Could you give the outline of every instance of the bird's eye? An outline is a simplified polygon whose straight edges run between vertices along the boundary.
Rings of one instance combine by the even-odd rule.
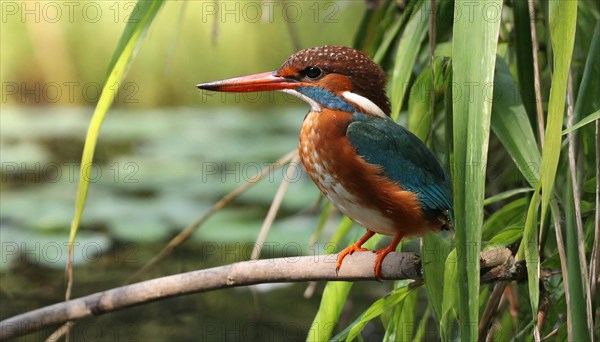
[[[311,66],[311,67],[306,68],[304,71],[305,76],[311,79],[315,79],[321,76],[322,72],[320,68]]]

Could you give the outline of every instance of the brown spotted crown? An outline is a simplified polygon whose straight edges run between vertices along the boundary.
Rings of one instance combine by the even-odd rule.
[[[279,72],[284,74],[301,73],[305,76],[312,71],[310,67],[319,69],[326,74],[337,74],[345,76],[351,81],[351,92],[362,96],[370,100],[382,110],[386,115],[390,115],[390,103],[385,91],[386,81],[386,75],[382,68],[373,61],[365,54],[360,51],[344,46],[322,46],[301,50],[289,57],[279,70]]]

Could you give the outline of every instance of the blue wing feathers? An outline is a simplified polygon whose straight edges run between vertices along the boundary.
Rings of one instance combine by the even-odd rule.
[[[347,129],[346,135],[359,155],[368,163],[381,166],[385,175],[392,180],[400,184],[403,189],[416,193],[425,213],[432,215],[437,215],[441,212],[453,209],[450,180],[433,154],[420,139],[403,127],[395,123],[390,119],[361,115],[355,117],[356,121],[352,122]]]

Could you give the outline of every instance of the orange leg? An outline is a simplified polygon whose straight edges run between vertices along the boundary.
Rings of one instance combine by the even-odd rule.
[[[374,269],[375,276],[377,280],[382,281],[381,273],[381,269],[383,261],[386,255],[396,250],[397,247],[404,235],[400,233],[396,233],[393,239],[390,244],[386,247],[382,249],[375,251],[376,255],[376,259]]]
[[[368,249],[362,247],[363,244],[372,237],[375,233],[371,231],[367,230],[367,233],[362,237],[354,244],[346,248],[339,253],[337,261],[336,269],[336,273],[338,272],[341,266],[343,260],[348,254],[352,254],[356,251],[367,251]]]

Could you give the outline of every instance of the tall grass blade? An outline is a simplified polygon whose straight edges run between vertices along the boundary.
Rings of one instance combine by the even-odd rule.
[[[412,341],[415,342],[425,341],[425,338],[427,330],[427,324],[429,317],[431,313],[431,308],[432,307],[428,306],[419,323]]]
[[[597,295],[598,277],[598,267],[600,267],[600,219],[598,218],[600,198],[598,196],[598,187],[600,176],[599,172],[600,168],[600,159],[598,139],[598,132],[600,113],[600,96],[596,95],[600,93],[600,21],[597,20],[581,83],[574,108],[575,120],[590,112],[595,111],[594,113],[581,120],[567,131],[574,130],[586,124],[589,118],[596,121],[596,135],[595,139],[596,155],[592,154],[591,159],[595,157],[596,165],[596,186],[595,190],[596,194],[595,231],[589,268],[590,280],[590,297],[597,300],[592,302],[592,311],[596,309],[600,302]],[[578,134],[574,134],[575,140]]]
[[[368,308],[351,324],[344,330],[334,337],[332,340],[337,341],[342,340],[351,341],[358,337],[360,333],[367,323],[393,308],[403,302],[414,289],[407,285],[412,281],[403,281],[403,285],[390,293],[384,297],[377,300]]]
[[[592,340],[592,335],[593,327],[591,314],[591,299],[586,288],[589,290],[589,275],[586,280],[587,270],[587,265],[584,254],[582,261],[580,254],[583,242],[577,231],[576,222],[575,205],[573,195],[573,188],[571,182],[567,182],[564,198],[565,205],[566,239],[565,241],[566,249],[567,274],[565,279],[568,283],[570,306],[568,314],[571,316],[572,328],[572,332],[569,336],[571,340],[576,341]],[[585,275],[581,269],[585,266]]]
[[[518,83],[520,96],[530,121],[530,127],[537,127],[536,111],[534,81],[533,53],[530,23],[532,19],[530,15],[529,8],[527,0],[513,2],[514,27],[514,33],[517,71],[519,83]]]
[[[577,0],[566,1],[551,0],[549,10],[549,23],[554,55],[552,82],[548,111],[548,119],[545,136],[545,144],[542,153],[542,173],[541,177],[542,191],[542,226],[554,185],[561,147],[561,137],[565,108],[565,100],[569,70],[573,52],[577,14]]]
[[[394,341],[408,341],[412,340],[417,324],[416,320],[417,305],[419,301],[419,291],[411,291],[411,293],[400,303],[391,309],[382,313],[381,320],[386,328],[386,331],[382,341],[396,342]],[[396,287],[398,288],[406,286],[404,281],[402,280],[397,282]]]
[[[477,340],[478,326],[480,276],[479,271],[479,253],[481,246],[481,235],[483,220],[483,204],[485,192],[485,177],[490,127],[491,107],[490,94],[484,94],[485,86],[493,83],[497,45],[503,1],[496,0],[483,3],[468,3],[477,5],[477,15],[464,17],[467,10],[467,2],[455,2],[455,19],[463,16],[461,20],[456,20],[454,27],[453,50],[453,82],[457,87],[453,91],[461,90],[461,96],[453,95],[456,100],[453,107],[454,147],[454,205],[456,237],[458,290],[459,298],[458,305],[459,309],[461,340]]]
[[[562,230],[562,219],[559,211],[557,201],[555,196],[551,201],[550,205],[552,216],[554,220],[556,241],[557,243],[557,247],[560,260],[560,265],[562,274],[564,275],[568,274],[567,267],[566,253],[564,247],[565,245]],[[572,327],[572,321],[570,293],[569,286],[569,282],[563,278],[564,298],[565,298],[567,314],[566,313],[567,319],[566,325],[567,335],[569,337],[573,336]]]
[[[592,282],[590,286],[591,290],[591,297],[596,299],[592,303],[594,310],[597,310],[600,305],[600,300],[597,294],[599,284],[597,280],[600,279],[600,217],[597,215],[600,215],[600,163],[596,162],[595,178],[596,182],[595,187],[595,201],[594,228],[594,241],[592,249],[590,265],[590,277]],[[600,121],[596,121],[595,130],[595,140],[596,146],[600,146]],[[600,160],[600,149],[596,148],[596,161]]]
[[[336,325],[342,309],[353,284],[352,282],[328,282],[323,293],[320,306],[307,335],[307,341],[318,341],[329,340]],[[344,217],[326,248],[325,253],[329,254],[333,253],[338,249],[337,247],[342,239],[349,231],[353,223],[348,217]]]
[[[579,121],[583,116],[594,112],[597,116],[600,109],[600,96],[597,95],[600,93],[600,21],[597,21],[585,66],[582,79],[577,96],[574,109],[575,115],[575,121]],[[580,126],[578,122],[572,129],[576,129]],[[564,130],[562,134],[566,134]]]
[[[598,120],[600,120],[600,110],[597,110],[597,111],[585,117],[571,127],[566,129],[562,131],[562,135],[566,135],[567,134],[575,131],[583,127],[588,124]]]
[[[540,271],[538,233],[536,228],[538,225],[538,218],[540,202],[540,190],[541,184],[539,184],[534,192],[528,208],[523,234],[523,238],[516,256],[517,260],[525,260],[528,274],[528,283],[530,304],[532,311],[534,321],[537,322],[537,316],[539,301],[539,277]]]
[[[416,314],[417,310],[417,306],[420,298],[418,290],[412,290],[403,302],[399,307],[400,315],[400,319],[395,322],[396,328],[395,326],[396,336],[392,341],[408,341],[412,340],[415,330],[417,326]]]
[[[429,12],[421,6],[417,12],[410,18],[402,35],[399,42],[392,76],[391,91],[391,96],[392,108],[391,117],[396,120],[403,105],[406,92],[416,59],[419,53],[422,44],[428,31]]]
[[[577,297],[572,297],[577,304],[577,309],[583,309],[583,311],[578,311],[578,320],[587,321],[587,329],[590,334],[594,328],[593,324],[592,301],[590,287],[590,281],[586,256],[585,239],[582,216],[581,195],[581,188],[578,179],[581,175],[578,172],[576,157],[577,152],[575,151],[577,144],[575,140],[576,133],[572,132],[567,135],[568,147],[568,156],[569,172],[567,173],[570,177],[571,182],[567,182],[566,205],[566,217],[568,252],[567,262],[575,267],[579,266],[579,271],[568,267],[569,280],[579,284]],[[572,128],[574,119],[574,114],[572,73],[569,73],[567,92],[567,127]],[[585,329],[581,329],[578,333],[585,334]],[[583,303],[583,308],[579,307]]]
[[[355,36],[352,44],[354,48],[364,51],[368,53],[371,46],[372,40],[377,24],[381,18],[384,12],[382,8],[368,8],[365,12],[358,27],[358,30]]]
[[[458,307],[457,309],[459,299],[458,290],[459,285],[457,267],[457,256],[456,249],[453,249],[448,255],[445,261],[445,267],[443,280],[445,285],[443,288],[443,298],[441,312],[440,324],[439,326],[441,339],[444,341],[450,341],[456,338],[455,334],[457,326],[456,319],[458,315]]]
[[[528,198],[519,198],[505,205],[501,208],[490,215],[484,223],[482,231],[482,241],[488,241],[490,241],[503,231],[514,227],[518,227],[521,234],[523,232],[524,214],[528,205]],[[488,246],[492,244],[488,242]]]
[[[138,1],[129,21],[120,39],[109,68],[110,72],[101,93],[90,123],[84,146],[81,164],[79,181],[76,200],[75,210],[75,214],[71,224],[69,244],[70,249],[74,241],[85,205],[87,194],[91,169],[90,166],[92,162],[99,132],[106,113],[112,104],[116,93],[115,88],[123,78],[130,63],[141,44],[146,32],[164,2],[161,1]]]
[[[408,20],[420,7],[424,0],[418,0],[406,8],[404,10],[401,16],[395,20],[393,22],[386,30],[382,37],[381,41],[377,47],[373,57],[374,61],[378,63],[382,63],[390,53],[390,48],[400,32],[404,29]],[[395,13],[397,10],[397,4],[395,1],[391,1],[392,9],[391,7],[392,12],[391,17],[395,17],[394,11]]]
[[[507,200],[507,199],[516,195],[531,192],[535,189],[532,188],[518,188],[516,189],[508,190],[504,192],[494,195],[485,199],[484,204],[486,206],[497,202]]]
[[[492,111],[491,126],[495,134],[499,139],[509,154],[524,177],[532,187],[536,187],[540,178],[540,167],[541,156],[538,148],[533,130],[520,97],[516,95],[514,91],[517,86],[512,78],[506,62],[502,58],[498,58],[496,65],[496,69],[494,83],[494,91]]]
[[[427,233],[423,238],[422,250],[421,253],[423,261],[423,272],[428,299],[430,304],[433,309],[436,322],[440,323],[442,316],[442,306],[445,283],[444,279],[445,273],[445,263],[451,250],[449,241],[434,233]]]
[[[357,39],[354,40],[353,47],[362,50],[370,56],[375,56],[382,46],[386,44],[387,38],[392,30],[391,27],[397,24],[397,21],[394,14],[397,12],[398,6],[394,0],[385,0],[373,9],[367,9],[367,15],[363,18],[363,22],[359,28],[357,35]],[[391,39],[392,41],[398,31],[396,31]],[[369,16],[368,12],[372,12]]]
[[[320,306],[307,335],[306,341],[325,341],[329,340],[336,325],[349,293],[352,287],[353,283],[349,282],[333,282],[331,281],[326,284]]]
[[[81,162],[80,173],[75,205],[74,217],[71,223],[69,240],[68,274],[70,267],[70,255],[81,220],[86,202],[92,163],[100,129],[106,114],[113,102],[119,84],[123,78],[129,65],[142,43],[144,36],[162,5],[163,1],[140,1],[136,5],[121,37],[111,62],[107,79],[104,85],[90,123],[85,141]],[[68,285],[67,298],[69,297],[70,285]]]
[[[408,101],[408,129],[421,139],[423,142],[427,142],[431,129],[433,114],[431,110],[431,100],[433,89],[432,71],[430,67],[427,67],[419,74],[411,88]]]
[[[548,108],[547,122],[544,139],[544,147],[542,151],[541,172],[541,210],[540,227],[544,227],[544,222],[550,199],[553,191],[561,149],[562,127],[565,109],[565,99],[569,72],[574,45],[577,11],[577,0],[569,1],[552,0],[549,4],[549,26],[554,57],[553,66],[552,83]],[[539,302],[539,258],[537,248],[533,252],[534,234],[527,229],[536,230],[530,226],[526,226],[524,243],[526,256],[530,259],[527,263],[531,307],[534,320],[536,321]],[[532,263],[537,260],[537,267]]]

